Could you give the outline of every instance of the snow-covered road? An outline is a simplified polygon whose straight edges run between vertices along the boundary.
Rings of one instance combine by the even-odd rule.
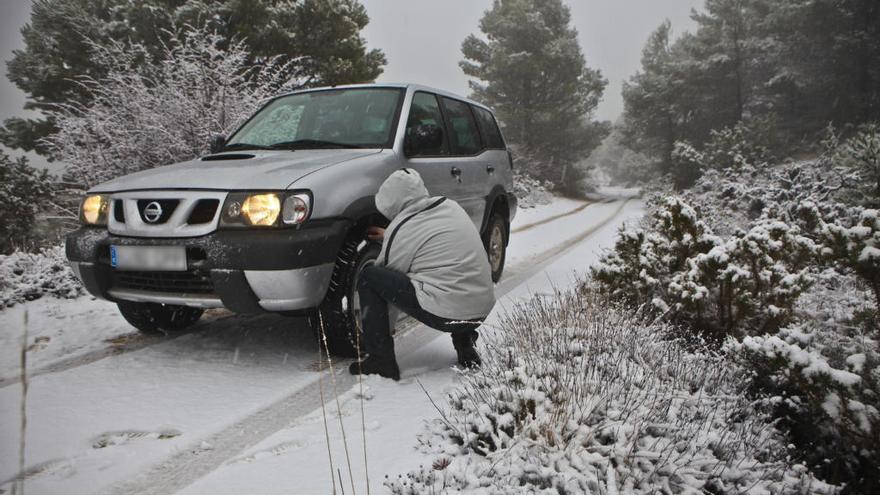
[[[30,334],[52,336],[28,355],[41,374],[32,377],[27,404],[27,493],[328,493],[332,490],[331,475],[350,492],[364,493],[368,471],[371,491],[381,494],[384,475],[398,475],[429,461],[416,451],[417,435],[424,421],[437,415],[429,396],[439,403],[457,375],[450,367],[455,359],[449,337],[411,322],[398,332],[397,351],[404,378],[398,383],[369,376],[364,382],[364,401],[359,400],[359,383],[345,371],[347,363],[334,363],[336,374],[318,372],[317,347],[302,320],[276,316],[242,317],[219,313],[186,335],[152,341],[131,336],[112,304],[84,299],[73,301],[37,301],[0,313],[0,377],[0,494],[17,471],[20,388],[13,379],[22,310],[32,313]],[[575,271],[583,271],[596,260],[601,249],[609,246],[620,223],[641,217],[640,201],[597,202],[566,216],[582,204],[559,199],[551,205],[519,212],[508,252],[508,269],[497,291],[501,301],[487,325],[490,329],[502,309],[516,300],[570,284]],[[321,393],[325,397],[331,468],[321,406]],[[333,391],[333,380],[339,393],[339,409]]]

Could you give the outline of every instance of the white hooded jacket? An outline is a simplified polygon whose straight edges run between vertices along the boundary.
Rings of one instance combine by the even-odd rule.
[[[414,169],[403,169],[392,173],[379,189],[375,201],[378,211],[391,220],[387,229],[377,264],[404,273],[410,277],[420,304],[424,310],[441,317],[459,320],[481,319],[487,316],[495,304],[494,285],[491,279],[491,270],[486,253],[478,232],[467,213],[455,201],[441,197],[430,197],[419,174]]]

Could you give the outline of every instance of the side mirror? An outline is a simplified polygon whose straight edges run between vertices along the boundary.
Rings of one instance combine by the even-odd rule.
[[[211,154],[218,153],[222,151],[226,143],[226,137],[222,135],[215,135],[210,139],[209,149]]]
[[[409,157],[425,155],[439,154],[442,147],[443,139],[443,131],[439,126],[432,124],[422,124],[414,127],[406,137],[404,143],[404,154]]]

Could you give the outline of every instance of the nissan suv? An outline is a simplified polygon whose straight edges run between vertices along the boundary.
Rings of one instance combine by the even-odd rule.
[[[395,170],[405,167],[419,170],[431,194],[453,198],[467,211],[483,238],[495,282],[501,277],[511,221],[516,211],[511,158],[492,112],[483,105],[443,91],[414,85],[372,84],[305,90],[272,98],[230,136],[214,138],[209,155],[181,163],[138,172],[90,188],[79,209],[82,226],[67,237],[66,254],[75,273],[93,296],[115,302],[126,320],[143,332],[174,331],[193,325],[207,308],[225,308],[238,313],[274,312],[310,316],[313,328],[324,325],[329,351],[342,355],[354,355],[353,338],[358,329],[358,300],[355,288],[359,272],[376,258],[380,247],[365,240],[366,227],[389,223],[375,208],[374,196],[382,182]]]

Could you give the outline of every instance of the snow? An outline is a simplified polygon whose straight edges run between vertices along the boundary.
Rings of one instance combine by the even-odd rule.
[[[865,246],[859,255],[858,261],[863,262],[880,261],[880,249],[872,246]]]
[[[67,301],[45,298],[0,312],[0,369],[6,379],[16,373],[22,315],[26,309],[29,315],[29,344],[44,336],[28,355],[31,372],[61,362],[85,358],[81,364],[31,377],[28,400],[27,493],[93,493],[132,479],[180,452],[211,452],[215,446],[207,439],[318,380],[314,342],[300,320],[276,316],[228,317],[212,323],[209,331],[194,332],[125,353],[91,360],[90,355],[108,349],[107,339],[126,339],[131,332],[110,303],[83,298]],[[448,336],[417,328],[431,337],[428,344],[400,356],[403,378],[399,383],[367,376],[363,401],[371,489],[379,491],[385,474],[404,473],[432,460],[416,453],[416,437],[425,420],[438,415],[429,397],[438,402],[456,381],[455,355]],[[552,294],[555,287],[565,287],[598,258],[602,249],[612,246],[620,221],[641,218],[641,202],[594,203],[579,212],[512,235],[507,272],[498,292],[508,291],[487,323],[489,329],[503,309],[519,299]],[[327,493],[331,483],[321,409],[290,420],[290,425],[230,459],[218,469],[181,491],[185,493]],[[343,420],[356,486],[363,492],[365,476],[358,387],[340,391],[340,412],[331,399],[326,408],[333,462],[350,490],[339,419]],[[17,469],[20,387],[9,383],[0,389],[0,487],[6,490]],[[516,277],[533,269],[537,254],[570,241],[609,219],[583,242],[577,242],[540,271],[517,284]],[[515,225],[525,225],[569,211],[579,203],[558,199],[545,208],[520,211]],[[324,375],[324,393],[333,396],[328,374]],[[336,363],[337,373],[347,373],[345,361]]]
[[[417,452],[416,434],[422,431],[424,420],[438,416],[431,399],[439,403],[456,381],[456,371],[449,367],[456,359],[447,335],[438,335],[432,341],[417,352],[399,359],[403,375],[399,383],[370,376],[364,383],[373,398],[364,402],[365,414],[367,454],[371,489],[378,489],[386,474],[404,473],[429,464],[435,459]],[[289,493],[292,486],[303,493],[329,493],[331,489],[326,443],[321,426],[321,413],[319,409],[287,429],[278,432],[242,454],[243,462],[231,462],[183,490],[181,494],[211,493],[217,495],[249,492],[271,494]],[[524,298],[552,294],[554,289],[566,287],[573,281],[575,272],[580,272],[597,260],[601,250],[613,244],[619,223],[613,222],[599,229],[589,241],[578,245],[509,293],[499,302],[499,306],[507,307]],[[359,402],[355,400],[356,386],[343,397],[342,413],[357,493],[364,492],[366,476],[364,469],[363,443]],[[327,406],[327,412],[334,465],[341,470],[346,493],[350,492],[344,446],[335,407]],[[622,218],[633,222],[641,216],[642,210],[640,203],[632,202],[624,208]],[[486,328],[498,322],[498,308],[487,321]],[[511,242],[511,247],[520,240],[515,236]]]
[[[119,313],[115,304],[87,297],[67,300],[50,297],[44,297],[38,300],[19,304],[0,313],[0,357],[0,377],[8,379],[20,373],[19,358],[25,311],[28,319],[28,364],[29,370],[41,369],[65,359],[76,358],[108,346],[108,341],[122,342],[126,337],[136,337],[136,330],[126,323]]]

